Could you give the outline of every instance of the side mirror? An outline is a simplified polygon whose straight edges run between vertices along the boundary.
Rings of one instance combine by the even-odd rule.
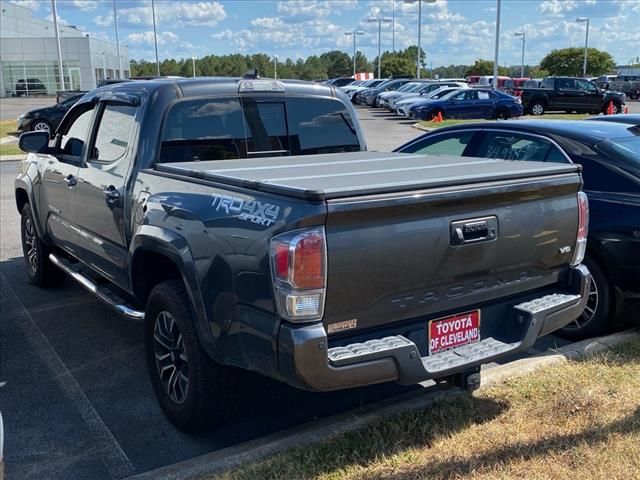
[[[31,132],[26,132],[21,134],[19,138],[19,148],[26,153],[45,153],[48,149],[48,147],[50,136],[49,132],[43,131],[35,131]]]

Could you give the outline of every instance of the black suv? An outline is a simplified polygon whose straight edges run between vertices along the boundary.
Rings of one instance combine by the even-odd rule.
[[[35,78],[29,78],[27,79],[19,79],[15,86],[15,95],[19,97],[22,96],[34,94],[44,95],[48,93],[45,85],[39,79]]]

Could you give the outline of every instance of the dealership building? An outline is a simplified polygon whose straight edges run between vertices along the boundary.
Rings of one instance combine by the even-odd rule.
[[[55,95],[56,91],[63,89],[59,73],[57,44],[55,36],[55,27],[53,22],[33,17],[31,10],[4,0],[0,0],[0,97],[30,94],[44,94]],[[59,24],[60,39],[65,90],[90,90],[96,87],[98,81],[107,78],[129,78],[130,74],[128,49],[124,45],[120,45],[120,58],[118,58],[117,47],[115,43],[95,38],[73,26]]]

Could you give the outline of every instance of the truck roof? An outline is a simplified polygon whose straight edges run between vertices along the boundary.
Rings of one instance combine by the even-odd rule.
[[[319,201],[337,198],[472,184],[578,172],[580,168],[575,165],[521,161],[511,161],[449,156],[431,156],[363,151],[347,153],[208,161],[157,164],[155,168],[160,172],[305,199]]]
[[[173,78],[166,77],[147,80],[124,82],[102,87],[94,91],[108,90],[113,91],[143,91],[151,93],[157,90],[169,87],[180,91],[183,97],[200,96],[212,94],[229,94],[238,93],[239,86],[241,81],[254,82],[260,86],[260,82],[277,82],[284,87],[284,92],[302,95],[316,95],[335,96],[335,86],[300,80],[285,80],[265,78],[219,77]]]

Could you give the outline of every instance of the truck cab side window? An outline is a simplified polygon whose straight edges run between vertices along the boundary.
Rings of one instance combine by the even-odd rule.
[[[110,163],[119,159],[124,156],[127,150],[131,133],[133,129],[137,107],[126,105],[119,105],[107,104],[102,112],[93,148],[90,156],[89,161],[96,161],[104,163]]]
[[[89,128],[94,110],[92,104],[89,109],[85,110],[74,119],[62,126],[57,141],[57,150],[60,156],[64,157],[69,160],[80,161],[85,144],[88,140]]]

